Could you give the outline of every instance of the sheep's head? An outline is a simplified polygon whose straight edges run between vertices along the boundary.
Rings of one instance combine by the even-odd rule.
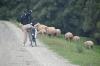
[[[34,27],[38,27],[40,25],[39,21],[38,23],[34,25]]]

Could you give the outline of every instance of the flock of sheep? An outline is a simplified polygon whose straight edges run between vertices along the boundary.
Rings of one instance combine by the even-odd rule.
[[[37,29],[39,35],[40,34],[46,34],[52,36],[59,36],[61,34],[61,30],[59,29],[54,28],[56,27],[49,27],[45,25],[38,23],[33,26]]]
[[[37,29],[39,35],[40,34],[44,35],[45,34],[51,36],[57,36],[61,35],[61,30],[59,29],[54,28],[56,27],[49,27],[45,25],[38,23],[33,26]],[[71,40],[75,41],[79,41],[80,39],[80,37],[79,36],[75,36],[70,32],[66,32],[68,33],[65,33],[64,37],[66,38],[64,39],[71,41]],[[90,40],[89,41],[85,41],[84,44],[85,47],[91,49],[89,48],[93,48],[94,44],[94,42]]]
[[[69,40],[69,41],[71,40],[75,41],[79,41],[80,39],[80,37],[78,36],[74,36],[71,32],[67,32],[65,35],[65,39]],[[89,48],[93,48],[94,42],[90,40],[89,41],[85,41],[84,44],[85,47],[91,49]]]

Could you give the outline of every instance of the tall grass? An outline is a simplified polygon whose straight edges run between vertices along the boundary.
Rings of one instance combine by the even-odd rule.
[[[95,45],[93,49],[86,49],[83,44],[84,41],[89,39],[90,38],[81,37],[81,40],[76,42],[75,41],[71,41],[70,43],[70,41],[66,41],[63,36],[62,34],[60,37],[51,37],[43,36],[39,37],[40,41],[44,42],[49,48],[55,52],[56,52],[60,55],[72,62],[72,63],[77,64],[81,66],[100,66],[100,46]]]

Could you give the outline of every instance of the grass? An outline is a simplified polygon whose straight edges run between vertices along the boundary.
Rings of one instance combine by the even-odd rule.
[[[69,60],[70,62],[71,60],[71,63],[80,65],[81,66],[100,66],[100,46],[95,45],[93,49],[88,49],[84,48],[83,43],[84,41],[89,39],[90,38],[81,37],[81,40],[77,42],[73,41],[70,42],[65,40],[62,34],[61,36],[57,37],[50,37],[44,36],[40,36],[39,39],[43,42],[51,49],[55,52],[64,57],[64,58]],[[19,27],[20,27],[19,23],[18,23],[15,21],[11,21],[13,22],[11,23],[15,22],[13,23],[15,24]]]
[[[41,36],[39,37],[40,41],[44,42],[47,46],[55,52],[64,57],[64,58],[69,60],[70,62],[71,60],[71,63],[80,65],[81,66],[100,66],[100,46],[95,45],[93,49],[86,49],[83,45],[83,43],[84,41],[89,39],[90,38],[81,37],[81,40],[76,42],[75,41],[71,41],[71,42],[65,40],[63,36],[64,35],[61,36],[57,38],[58,37],[53,37]]]

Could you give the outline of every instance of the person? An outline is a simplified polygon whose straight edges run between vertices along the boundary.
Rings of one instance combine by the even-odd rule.
[[[27,41],[27,37],[30,36],[31,28],[33,28],[32,23],[31,25],[32,15],[32,10],[28,10],[24,11],[25,12],[21,15],[20,20],[21,24],[21,28],[24,34],[24,39],[23,41],[24,47]],[[30,42],[31,42],[31,38],[29,37]]]

